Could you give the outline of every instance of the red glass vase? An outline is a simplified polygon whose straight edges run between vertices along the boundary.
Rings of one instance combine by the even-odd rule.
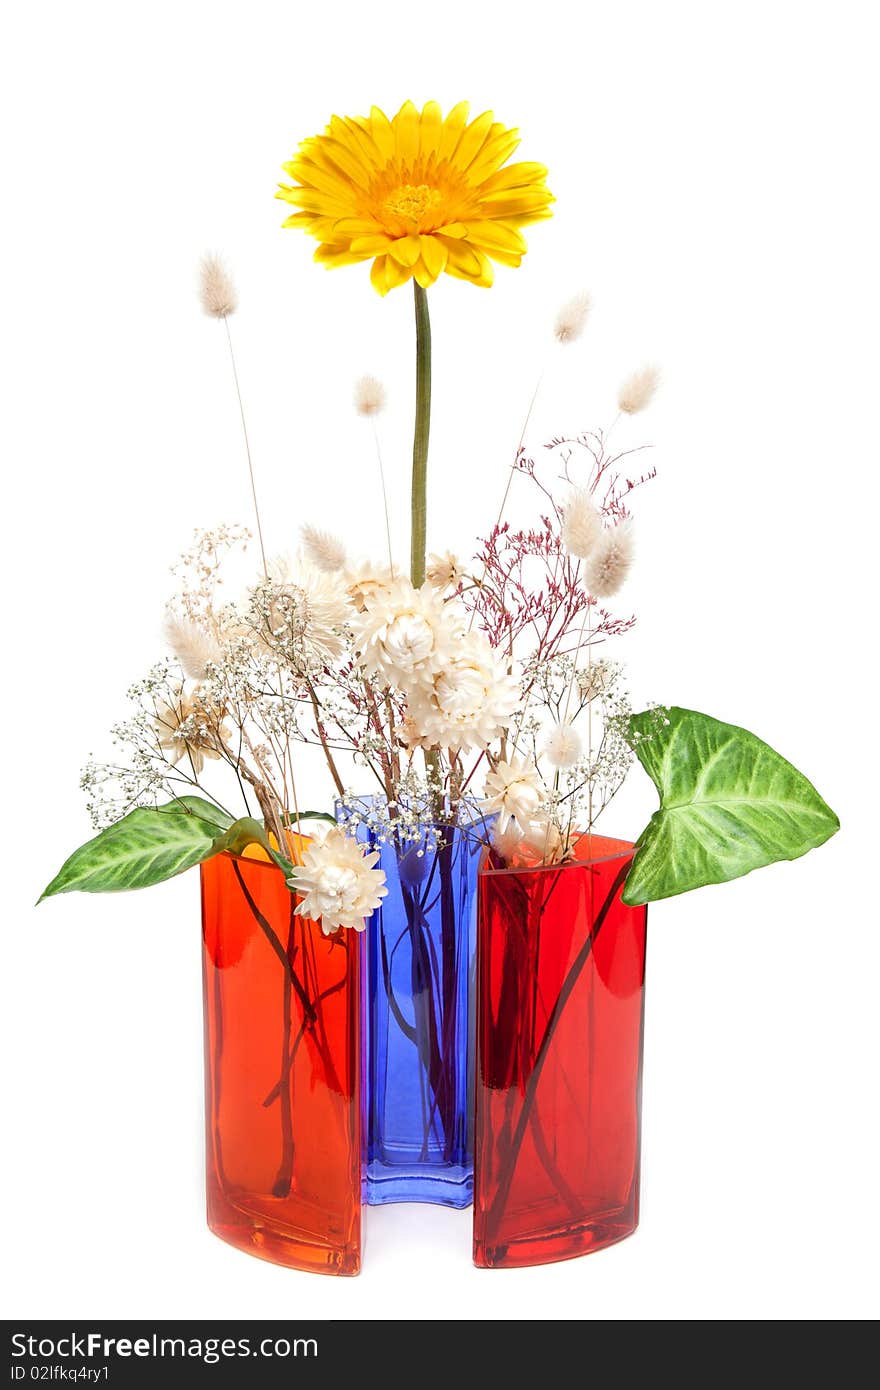
[[[631,1235],[638,1223],[641,1077],[647,908],[625,907],[620,898],[634,848],[628,842],[585,835],[577,843],[574,863],[507,870],[486,862],[480,870],[477,960],[477,1017],[474,1257],[477,1266],[497,1268],[549,1263],[589,1253]]]
[[[220,854],[201,866],[205,1027],[207,1204],[208,1224],[217,1236],[255,1256],[298,1269],[341,1275],[356,1275],[360,1266],[361,1236],[359,990],[361,939],[358,933],[341,930],[326,938],[318,925],[294,914],[295,900],[279,870],[256,850],[253,858]]]

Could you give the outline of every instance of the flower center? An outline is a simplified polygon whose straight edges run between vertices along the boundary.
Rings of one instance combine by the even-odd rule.
[[[404,614],[395,618],[388,628],[384,643],[387,652],[392,661],[397,662],[406,667],[418,663],[430,655],[434,645],[434,635],[431,627],[420,614]]]
[[[434,685],[435,695],[439,708],[447,715],[453,717],[473,717],[478,714],[486,698],[486,684],[483,674],[478,668],[462,665],[455,665],[451,671],[441,673]]]
[[[443,200],[443,194],[437,189],[425,183],[416,184],[406,183],[397,187],[383,200],[382,211],[388,216],[401,218],[407,222],[418,223],[425,214],[436,209]]]

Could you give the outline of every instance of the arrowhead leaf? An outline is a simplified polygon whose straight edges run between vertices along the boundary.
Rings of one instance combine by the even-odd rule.
[[[637,905],[676,895],[708,884],[728,881],[776,861],[795,859],[823,843],[839,829],[839,820],[805,776],[752,733],[697,712],[674,707],[667,711],[668,723],[663,725],[652,709],[631,717],[629,733],[638,758],[660,792],[660,806],[639,839],[623,895],[624,903]]]
[[[265,850],[275,864],[289,877],[293,869],[293,863],[275,849],[262,824],[253,818],[245,817],[234,822],[220,838],[215,841],[213,853],[228,851],[234,854],[241,855],[250,844],[257,843]]]
[[[40,900],[68,891],[111,892],[150,886],[180,873],[216,853],[215,845],[232,824],[231,817],[213,804],[194,796],[187,796],[161,807],[136,809],[83,845],[72,854],[41,896]]]

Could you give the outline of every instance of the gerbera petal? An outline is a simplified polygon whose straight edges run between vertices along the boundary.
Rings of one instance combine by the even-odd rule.
[[[496,248],[485,252],[494,261],[500,264],[513,268],[517,268],[521,265],[522,259],[522,255],[505,252]]]
[[[432,274],[427,268],[422,258],[420,259],[413,268],[413,277],[423,290],[430,288],[436,281],[438,277],[436,274]]]
[[[403,266],[390,255],[386,255],[385,260],[385,278],[388,289],[396,288],[405,283],[412,278],[413,270],[411,266]]]
[[[424,235],[420,238],[421,244],[421,259],[427,272],[435,279],[442,273],[446,265],[448,253],[446,248],[438,237]]]
[[[510,253],[520,255],[526,251],[527,245],[521,233],[511,224],[499,221],[485,219],[468,222],[468,240],[492,253],[497,249]]]
[[[541,221],[551,218],[554,214],[549,206],[535,211],[527,215],[518,215],[515,220],[518,226],[528,226]],[[550,204],[556,200],[552,197],[549,200]]]
[[[351,250],[357,254],[366,255],[383,254],[389,249],[393,242],[393,238],[383,233],[377,233],[366,236],[353,238],[351,242]]]
[[[341,235],[350,237],[373,236],[383,233],[379,223],[371,218],[348,217],[337,220],[334,224],[334,230]]]
[[[516,218],[521,214],[528,214],[546,206],[552,199],[546,189],[524,189],[522,190],[512,190],[508,193],[499,193],[481,197],[479,201],[481,210],[489,217],[501,219]]]
[[[284,200],[306,211],[323,216],[333,216],[337,218],[350,214],[351,210],[350,204],[343,200],[303,187],[295,187],[284,190]]]
[[[426,102],[421,114],[419,152],[424,159],[437,154],[443,126],[442,112],[438,102]]]
[[[468,177],[471,181],[480,182],[492,175],[510,156],[518,147],[520,143],[518,131],[514,130],[509,131],[501,127],[497,136],[490,137],[483,149],[474,160],[468,170]]]
[[[319,157],[324,168],[336,179],[344,184],[347,179],[363,192],[369,187],[370,175],[362,166],[356,155],[344,144],[330,137],[326,141]]]
[[[389,288],[386,283],[385,274],[385,256],[377,256],[373,262],[371,268],[371,282],[374,288],[383,298],[387,293]]]
[[[372,135],[369,118],[344,118],[344,122],[352,148],[358,151],[365,168],[374,168],[383,158],[380,150]]]
[[[395,149],[397,157],[405,166],[411,165],[417,158],[419,151],[419,112],[412,101],[406,101],[392,121],[395,135]]]
[[[374,166],[377,152],[374,143],[366,138],[356,124],[345,119],[335,116],[331,118],[330,135],[335,143],[346,150],[351,158],[357,161],[362,172],[368,171]]]
[[[492,111],[486,111],[469,124],[463,134],[455,151],[453,161],[456,168],[465,171],[484,144],[493,124],[493,115]]]
[[[393,155],[395,147],[395,137],[391,122],[380,108],[373,106],[370,113],[371,131],[372,136],[383,158],[387,160]]]
[[[412,268],[420,258],[420,237],[414,233],[390,242],[387,252],[402,266]]]
[[[548,171],[545,166],[532,162],[522,161],[499,170],[485,181],[480,192],[486,193],[502,189],[541,184],[546,179]]]
[[[339,266],[359,263],[365,257],[352,252],[347,248],[341,248],[335,245],[321,244],[316,250],[313,257],[316,262],[323,264],[328,268],[334,268]]]
[[[326,193],[332,197],[351,200],[351,188],[344,172],[328,165],[326,161],[320,162],[306,158],[299,158],[286,167],[302,186]]]
[[[450,160],[455,151],[462,133],[466,126],[469,112],[469,103],[462,102],[457,104],[447,116],[444,122],[437,153],[439,160]]]
[[[447,251],[447,263],[445,268],[447,273],[454,274],[466,279],[477,279],[483,274],[485,258],[474,248],[465,242],[439,237],[437,238]]]

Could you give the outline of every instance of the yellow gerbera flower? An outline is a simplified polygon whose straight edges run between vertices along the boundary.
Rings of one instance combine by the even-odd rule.
[[[482,286],[490,286],[494,277],[490,260],[517,267],[528,248],[519,228],[551,216],[549,206],[554,200],[545,183],[547,170],[538,163],[521,162],[501,168],[519,144],[516,131],[494,121],[490,111],[468,123],[469,104],[459,103],[444,120],[439,105],[428,102],[421,113],[408,101],[391,121],[375,106],[368,117],[332,118],[324,133],[304,141],[294,159],[282,167],[298,183],[281,186],[277,196],[299,209],[283,223],[306,230],[320,242],[314,258],[329,268],[373,259],[371,281],[381,295],[413,278],[425,289],[444,272]]]

